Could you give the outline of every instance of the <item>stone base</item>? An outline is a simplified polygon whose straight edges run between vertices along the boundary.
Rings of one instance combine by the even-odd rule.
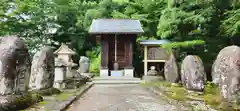
[[[111,72],[111,76],[114,77],[120,77],[124,75],[124,72],[121,70],[112,70],[114,71],[109,71]]]
[[[66,73],[66,77],[68,78],[72,78],[73,76],[73,71],[72,73],[71,68],[67,68]]]
[[[58,89],[62,89],[66,88],[66,84],[63,82],[55,82],[53,86],[53,87]]]
[[[143,80],[147,82],[158,81],[163,81],[164,80],[162,76],[143,76]]]
[[[82,76],[89,78],[91,78],[91,77],[90,73],[81,73]]]
[[[108,69],[100,69],[100,77],[104,77],[108,76]]]
[[[124,76],[130,77],[134,77],[134,69],[124,69]]]

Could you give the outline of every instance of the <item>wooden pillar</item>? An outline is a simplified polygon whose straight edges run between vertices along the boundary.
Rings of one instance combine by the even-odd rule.
[[[109,45],[108,40],[107,40],[104,38],[102,38],[101,41],[101,69],[108,69],[108,59]]]
[[[133,44],[131,40],[127,40],[129,41],[125,43],[125,49],[128,49],[124,51],[127,51],[125,52],[126,56],[125,55],[127,62],[127,67],[125,68],[130,69],[134,68],[133,67],[132,63],[133,61]]]
[[[144,49],[144,74],[146,77],[148,69],[147,58],[147,46],[145,44]]]

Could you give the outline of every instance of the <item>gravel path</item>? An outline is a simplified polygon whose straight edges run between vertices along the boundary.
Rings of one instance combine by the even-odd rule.
[[[160,98],[148,91],[146,89],[139,85],[125,85],[127,84],[122,85],[118,84],[119,85],[95,85],[78,100],[71,105],[67,111],[178,111],[173,105],[169,105],[166,101],[161,100]]]

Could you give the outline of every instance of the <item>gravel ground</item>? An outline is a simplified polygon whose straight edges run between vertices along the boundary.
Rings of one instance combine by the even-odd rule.
[[[114,85],[109,84],[103,85],[96,84],[90,89],[80,98],[70,106],[67,110],[68,111],[178,111],[175,106],[169,104],[165,101],[160,99],[160,98],[141,86],[136,84],[126,84],[122,85],[118,84]]]

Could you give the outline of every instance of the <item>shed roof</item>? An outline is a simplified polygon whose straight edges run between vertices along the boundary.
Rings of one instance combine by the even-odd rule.
[[[59,46],[59,50],[58,48],[54,53],[55,54],[65,54],[74,55],[77,53],[75,52],[69,48],[68,47],[68,46],[62,43],[60,47]]]
[[[92,34],[107,34],[105,33],[112,34],[135,34],[142,33],[144,32],[141,26],[141,24],[139,20],[127,19],[97,19],[93,20],[91,25],[90,28],[89,33]]]
[[[145,45],[162,45],[163,44],[170,43],[170,41],[165,39],[161,40],[142,40],[141,39],[140,44]]]

